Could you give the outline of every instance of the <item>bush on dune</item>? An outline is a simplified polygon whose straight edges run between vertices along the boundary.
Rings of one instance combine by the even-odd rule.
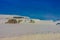
[[[15,19],[9,19],[8,22],[5,23],[13,24],[17,23],[17,20]]]

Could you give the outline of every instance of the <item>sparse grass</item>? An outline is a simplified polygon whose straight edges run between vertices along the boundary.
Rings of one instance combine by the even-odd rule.
[[[50,33],[48,34],[35,34],[31,35],[33,34],[29,35],[25,35],[13,37],[1,38],[0,39],[1,40],[60,40],[60,34],[59,33],[53,34],[54,33]]]
[[[18,20],[18,23],[20,23],[24,20]]]
[[[35,21],[34,20],[30,20],[29,24],[30,23],[35,23]]]
[[[13,24],[17,23],[17,20],[15,19],[9,19],[8,22],[5,23]]]

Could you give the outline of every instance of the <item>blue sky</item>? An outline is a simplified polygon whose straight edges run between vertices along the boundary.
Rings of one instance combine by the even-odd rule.
[[[60,1],[58,0],[0,0],[0,13],[3,14],[12,14],[19,15],[28,16],[33,18],[46,19],[50,20],[51,18],[53,20],[60,19]]]

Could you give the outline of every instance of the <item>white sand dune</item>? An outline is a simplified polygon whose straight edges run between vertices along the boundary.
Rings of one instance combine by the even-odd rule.
[[[0,40],[60,40],[60,33],[50,33],[48,34],[35,34],[25,35],[14,37],[10,37],[0,38]]]
[[[40,24],[0,24],[0,40],[60,40],[60,26],[54,25],[48,25],[44,24],[46,25]]]
[[[15,36],[24,34],[28,34],[39,33],[46,33],[50,32],[54,32],[58,33],[56,32],[60,33],[60,26],[52,25],[47,25],[35,24],[0,24],[0,37],[3,36],[1,37],[11,36]]]
[[[51,21],[47,20],[42,20],[32,19],[36,21],[36,23],[34,24],[27,24],[29,23],[25,24],[27,23],[19,24],[5,24],[4,21],[5,23],[7,19],[5,18],[9,17],[9,18],[13,16],[17,16],[15,15],[0,15],[0,40],[60,40],[60,25],[56,25],[56,22]],[[57,23],[59,23],[58,21]],[[28,18],[29,18],[29,17],[28,16]],[[25,17],[25,19],[26,19],[26,18]],[[2,21],[2,19],[3,19],[3,20]]]

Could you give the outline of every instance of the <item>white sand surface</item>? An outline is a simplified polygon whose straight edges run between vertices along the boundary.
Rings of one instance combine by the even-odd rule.
[[[60,26],[54,25],[50,24],[52,25],[48,24],[50,25],[46,24],[45,25],[43,24],[0,24],[0,40],[60,40]]]
[[[35,34],[25,35],[13,37],[10,37],[0,38],[0,40],[60,40],[60,33],[49,33],[47,34]]]

